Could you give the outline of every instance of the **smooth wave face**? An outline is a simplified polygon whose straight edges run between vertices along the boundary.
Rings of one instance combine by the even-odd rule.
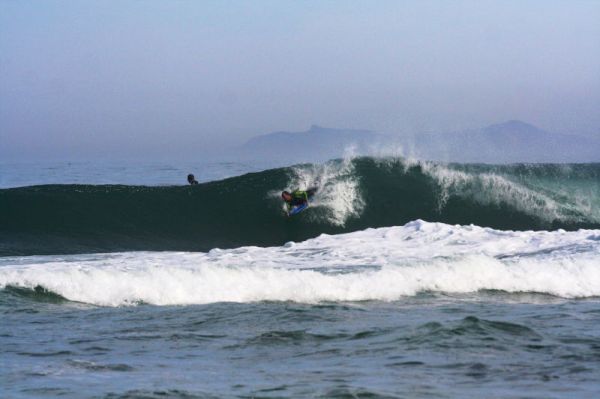
[[[46,293],[72,301],[111,306],[144,303],[159,305],[202,304],[222,302],[292,301],[305,303],[372,300],[391,301],[423,292],[468,293],[483,290],[497,290],[507,292],[533,292],[569,298],[600,296],[600,230],[540,232],[510,232],[472,226],[453,226],[440,223],[430,223],[418,220],[401,227],[380,228],[339,235],[324,235],[304,242],[269,248],[245,247],[229,250],[216,249],[206,253],[137,252],[63,256],[4,257],[0,259],[0,287],[11,291],[26,288],[40,294]]]
[[[195,186],[157,187],[109,185],[48,185],[0,190],[0,256],[155,250],[207,251],[213,248],[233,248],[248,245],[271,246],[315,237],[322,233],[336,234],[376,227],[399,225],[418,219],[455,224],[473,224],[501,229],[523,230],[600,228],[600,164],[574,165],[518,165],[512,166],[444,165],[395,159],[358,158],[353,160],[333,161],[323,165],[305,165],[264,171]],[[310,187],[321,187],[309,209],[298,216],[286,219],[279,196],[280,190]]]

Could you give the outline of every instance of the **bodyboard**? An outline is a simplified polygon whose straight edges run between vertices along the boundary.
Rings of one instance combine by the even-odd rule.
[[[295,215],[303,211],[307,208],[308,208],[308,203],[305,203],[300,205],[294,206],[292,207],[288,214],[290,216]]]

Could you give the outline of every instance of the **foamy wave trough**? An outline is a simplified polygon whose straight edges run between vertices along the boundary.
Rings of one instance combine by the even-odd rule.
[[[59,260],[53,257],[0,258],[0,286],[43,287],[70,300],[100,305],[115,306],[144,302],[158,305],[203,304],[216,302],[293,301],[311,303],[326,301],[394,300],[423,291],[466,293],[484,289],[492,289],[510,292],[538,292],[564,297],[583,297],[600,296],[600,230],[521,232],[501,231],[473,226],[457,226],[416,221],[401,227],[381,228],[334,236],[324,235],[304,242],[269,248],[245,247],[229,250],[213,250],[207,253],[141,252],[66,256]]]

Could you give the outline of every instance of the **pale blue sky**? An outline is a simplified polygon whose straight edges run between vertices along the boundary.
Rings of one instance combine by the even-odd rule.
[[[600,1],[97,1],[0,1],[0,158],[154,157],[188,156],[242,142],[248,137],[277,130],[303,130],[313,123],[332,127],[365,128],[393,134],[475,128],[510,119],[520,119],[551,131],[600,137]]]

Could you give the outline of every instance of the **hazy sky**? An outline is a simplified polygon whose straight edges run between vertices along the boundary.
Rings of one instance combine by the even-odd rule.
[[[517,118],[551,131],[600,137],[600,1],[145,1],[0,1],[0,159],[108,157],[188,157],[231,144],[237,144],[254,135],[279,130],[306,130],[312,123],[332,127],[365,128],[393,134],[473,128]]]

